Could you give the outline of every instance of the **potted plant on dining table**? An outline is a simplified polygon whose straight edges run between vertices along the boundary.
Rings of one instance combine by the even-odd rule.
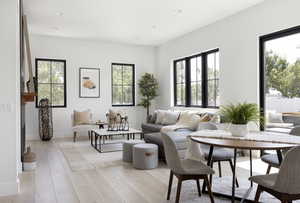
[[[248,125],[249,122],[254,122],[257,124],[261,122],[262,121],[262,117],[260,115],[259,109],[257,105],[258,104],[244,102],[244,103],[231,104],[223,106],[221,106],[220,113],[220,115],[223,121],[230,123],[230,125],[229,129],[233,136],[242,137],[246,136],[249,132]]]

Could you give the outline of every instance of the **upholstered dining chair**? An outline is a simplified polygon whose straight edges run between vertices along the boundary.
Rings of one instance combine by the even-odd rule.
[[[232,160],[234,156],[234,151],[231,149],[227,149],[219,147],[214,147],[212,158],[212,163],[211,167],[213,168],[213,163],[216,162],[218,163],[219,177],[222,177],[222,173],[221,162],[229,162],[232,172],[233,174],[234,167],[233,169],[233,164]],[[216,130],[218,129],[216,125],[212,123],[206,122],[202,122],[204,123],[199,124],[198,130]],[[200,147],[202,152],[203,153],[206,160],[208,159],[210,147],[209,145],[201,144],[200,143]],[[238,181],[236,178],[236,186],[239,187]]]
[[[214,203],[214,199],[211,191],[211,187],[208,176],[214,173],[213,169],[201,162],[187,159],[180,159],[176,146],[170,135],[164,133],[162,136],[163,143],[165,151],[165,155],[168,167],[170,168],[169,186],[168,187],[167,200],[171,199],[170,198],[172,185],[174,174],[178,179],[177,191],[176,198],[176,203],[179,203],[181,189],[182,181],[189,180],[196,180],[198,192],[199,196],[201,196],[201,191],[200,186],[199,179],[203,179],[206,183],[208,189],[208,193],[210,197],[211,203]]]
[[[281,167],[280,166],[277,154],[266,154],[262,156],[261,155],[261,160],[264,162],[268,164],[268,166],[266,174],[269,174],[272,167],[277,168]],[[295,127],[291,130],[289,134],[291,135],[300,136],[300,126],[297,126]]]
[[[259,202],[260,195],[263,191],[267,192],[279,199],[282,203],[286,203],[290,202],[294,200],[300,199],[300,177],[299,173],[300,169],[300,145],[287,152],[284,160],[281,165],[278,173],[272,174],[253,176],[248,179],[258,184],[258,186],[255,198],[255,202]]]

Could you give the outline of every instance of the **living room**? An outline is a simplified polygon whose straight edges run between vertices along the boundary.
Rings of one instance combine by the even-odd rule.
[[[298,109],[300,41],[299,0],[238,0],[189,2],[177,1],[95,1],[85,2],[69,1],[4,0],[1,4],[1,13],[0,55],[2,60],[0,117],[2,132],[0,146],[0,202],[206,202],[254,201],[256,194],[261,202],[296,202],[300,195],[298,178],[292,172],[298,169],[296,155],[300,143],[298,125],[300,114]],[[267,170],[272,179],[277,173],[284,174],[288,162],[291,182],[284,182],[282,187],[268,186],[263,181]],[[178,152],[181,159],[179,166],[173,163]],[[250,113],[246,119],[239,111]],[[270,152],[266,157],[262,151]],[[174,143],[176,147],[176,153],[172,147]]]

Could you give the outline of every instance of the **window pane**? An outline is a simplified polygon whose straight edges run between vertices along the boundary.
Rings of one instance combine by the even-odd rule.
[[[113,81],[112,80],[113,85],[122,85],[122,66],[118,65],[113,65],[112,72],[113,77],[112,79]]]
[[[41,61],[37,61],[38,75],[38,83],[50,83],[50,78],[51,62],[47,61],[43,61],[39,60]]]
[[[193,82],[197,81],[197,69],[198,71],[197,64],[197,58],[192,58],[190,62],[191,68],[190,67],[191,77],[191,81]]]
[[[54,84],[53,86],[52,84],[52,106],[63,106],[64,104],[64,85],[58,85]]]
[[[216,87],[217,83],[216,85],[216,80],[208,80],[208,106],[216,106],[216,98],[217,92],[215,91],[217,91]]]
[[[113,96],[112,100],[113,104],[122,104],[123,99],[122,98],[122,86],[113,86]]]
[[[191,105],[201,106],[202,104],[202,88],[201,81],[199,82],[192,82],[191,85]]]
[[[123,89],[124,100],[123,104],[131,104],[133,103],[132,92],[132,86],[124,86]]]
[[[51,101],[51,94],[50,90],[51,86],[50,84],[39,84],[38,89],[38,101],[37,99],[38,103],[41,99],[48,98],[49,100],[50,103]]]
[[[176,63],[176,74],[177,72],[176,81],[178,83],[184,83],[185,81],[185,61],[180,61]]]
[[[176,91],[177,95],[175,96],[177,96],[176,100],[176,104],[179,105],[185,105],[185,85],[183,84],[178,84],[176,89],[177,93]]]
[[[182,94],[181,85],[176,85],[176,104],[178,105],[182,105],[181,100]]]
[[[216,77],[215,73],[216,67],[216,53],[210,53],[212,54],[208,54],[207,57],[207,65],[208,79],[212,79]]]
[[[52,66],[52,76],[51,74],[52,79],[52,83],[64,83],[64,63],[62,62],[53,61],[51,64]]]
[[[131,66],[123,66],[123,85],[132,85],[133,83],[133,67]]]

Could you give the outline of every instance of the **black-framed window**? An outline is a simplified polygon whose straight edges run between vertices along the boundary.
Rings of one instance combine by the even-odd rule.
[[[35,62],[36,68],[37,90],[36,107],[39,107],[39,101],[44,98],[48,98],[50,103],[50,107],[66,107],[66,60],[36,58]]]
[[[220,78],[219,69],[219,49],[215,49],[206,52],[176,60],[174,62],[174,105],[177,106],[195,107],[210,108],[217,108],[220,102],[219,95],[219,76]]]
[[[299,56],[296,61],[290,60],[299,55],[291,56],[285,52],[287,51],[286,46],[288,46],[288,49],[292,49],[296,50],[300,48],[298,45],[300,32],[300,26],[294,27],[279,31],[259,37],[259,87],[260,89],[259,100],[261,115],[264,118],[266,113],[279,110],[280,109],[272,108],[276,106],[278,107],[281,105],[277,105],[276,98],[282,105],[285,101],[290,100],[294,97],[299,98],[298,94],[300,89],[299,84],[299,80],[297,76],[299,72],[300,62]],[[260,127],[261,130],[269,130],[267,125],[262,124]],[[276,47],[276,45],[280,45],[276,52],[272,51],[272,44]],[[288,39],[293,41],[292,43],[285,41]],[[276,53],[279,49],[280,49],[280,53]],[[296,95],[292,94],[296,91]],[[293,112],[290,109],[289,112]],[[283,41],[280,40],[286,39]],[[281,41],[279,44],[278,41]],[[295,110],[296,112],[299,110]]]
[[[135,104],[135,66],[136,65],[132,64],[112,63],[112,70],[111,68],[112,74],[112,106],[134,106]]]

